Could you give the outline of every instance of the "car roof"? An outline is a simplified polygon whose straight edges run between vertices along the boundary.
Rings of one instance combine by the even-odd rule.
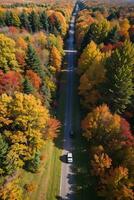
[[[68,157],[72,157],[72,153],[67,153]]]

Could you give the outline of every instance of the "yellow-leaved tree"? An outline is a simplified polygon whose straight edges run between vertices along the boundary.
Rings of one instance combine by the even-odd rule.
[[[15,43],[13,39],[11,39],[3,34],[0,34],[0,69],[4,70],[5,72],[11,69],[16,70],[18,69],[18,65],[15,55]]]
[[[97,86],[104,80],[105,76],[105,72],[104,68],[103,63],[92,63],[94,64],[90,65],[83,75],[80,78],[79,93],[81,96],[81,104],[86,108],[91,109],[92,107],[92,110],[95,105],[96,107],[96,104],[99,98],[100,98],[100,94],[98,90],[97,91]]]
[[[59,71],[61,67],[61,61],[62,61],[60,52],[58,50],[54,45],[51,50],[51,52],[50,56],[51,54],[50,59],[51,65],[56,68],[56,71]]]
[[[7,181],[4,186],[0,188],[0,199],[3,200],[7,200],[5,199],[10,200],[22,200],[23,198],[23,193],[22,188],[19,186],[20,180],[17,178],[14,179],[10,181]]]
[[[129,38],[129,33],[128,33],[130,26],[129,20],[127,19],[128,18],[124,19],[119,22],[120,26],[120,34],[123,35],[127,38]]]
[[[60,25],[61,29],[61,32],[64,37],[67,31],[67,25],[66,20],[64,16],[61,12],[55,12],[55,16]]]
[[[107,142],[107,146],[108,145],[108,141],[111,142],[111,134],[113,134],[118,137],[118,135],[120,131],[120,126],[121,118],[120,116],[116,114],[112,114],[109,109],[107,105],[102,105],[93,110],[90,114],[89,112],[88,114],[84,120],[82,122],[82,127],[84,131],[84,135],[87,139],[89,142],[91,139],[93,145],[94,144],[102,144],[105,142],[104,139],[104,137]]]
[[[44,134],[47,134],[47,125],[49,118],[49,113],[47,109],[43,106],[40,100],[35,98],[34,96],[30,94],[30,95],[20,93],[16,93],[11,97],[6,94],[2,94],[0,97],[0,128],[2,136],[8,141],[8,148],[3,165],[3,169],[5,170],[5,173],[11,174],[14,170],[19,169],[19,168],[24,166],[24,165],[27,160],[32,160],[35,155],[41,148],[43,144]]]
[[[83,51],[83,52],[80,57],[78,64],[78,72],[81,76],[86,70],[88,70],[90,67],[94,62],[98,63],[102,60],[103,56],[103,52],[102,54],[101,52],[95,43],[96,42],[91,41]]]

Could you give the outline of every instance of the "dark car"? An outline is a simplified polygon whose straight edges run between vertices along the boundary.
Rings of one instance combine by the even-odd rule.
[[[75,137],[74,136],[74,133],[71,129],[69,133],[71,138]]]

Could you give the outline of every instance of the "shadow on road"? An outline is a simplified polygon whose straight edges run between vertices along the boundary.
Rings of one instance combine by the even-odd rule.
[[[63,129],[62,134],[61,134],[56,138],[54,139],[54,143],[57,148],[62,150],[71,151],[71,153],[74,149],[74,146],[72,145],[74,140],[75,140],[75,138],[71,138],[70,135],[70,130],[66,131],[64,134],[65,137],[63,139],[63,134],[65,127],[63,124],[62,129]],[[66,144],[66,145],[63,144],[67,143]]]
[[[59,200],[69,200],[74,199],[74,194],[67,194],[65,198],[63,198],[60,196],[56,196],[56,199]]]

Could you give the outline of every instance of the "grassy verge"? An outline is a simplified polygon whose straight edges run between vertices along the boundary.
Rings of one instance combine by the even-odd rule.
[[[48,170],[50,166],[52,152],[53,150],[53,143],[50,141],[46,141],[46,142],[43,149],[42,150],[42,155],[44,155],[44,159],[41,164],[40,167],[40,169],[38,173],[34,173],[28,172],[24,170],[22,172],[22,178],[21,180],[22,186],[25,186],[26,184],[31,185],[33,184],[35,187],[32,191],[28,193],[29,198],[32,200],[41,199],[45,199],[43,200],[47,199],[45,198],[46,194],[45,195],[44,190],[47,186],[48,176]],[[25,195],[26,195],[25,197],[27,196],[27,192]],[[43,186],[43,190],[42,188]]]
[[[32,200],[56,200],[56,196],[58,196],[59,192],[60,184],[61,166],[61,162],[59,158],[61,154],[62,147],[63,131],[63,127],[62,125],[61,131],[58,138],[54,141],[46,141],[46,142],[43,149],[42,150],[42,155],[44,155],[45,159],[41,162],[41,167],[38,173],[31,173],[24,170],[22,170],[22,174],[21,185],[24,187],[26,183],[27,184],[34,184],[35,188],[34,190],[29,193],[29,198]],[[63,125],[64,123],[65,106],[66,94],[66,78],[67,78],[65,69],[61,73],[61,84],[59,100],[59,104],[57,112],[57,117],[61,122]],[[25,194],[24,199],[25,199],[27,194]]]
[[[57,117],[61,122],[62,124],[61,133],[58,138],[54,141],[54,149],[52,157],[52,162],[50,170],[50,174],[49,184],[47,192],[47,200],[55,200],[59,193],[60,184],[61,168],[61,162],[59,158],[61,154],[63,141],[63,136],[64,126],[63,128],[64,120],[65,110],[66,92],[66,81],[67,77],[66,75],[66,71],[62,71],[64,72],[61,72],[61,86],[60,91],[59,104],[57,113]]]

